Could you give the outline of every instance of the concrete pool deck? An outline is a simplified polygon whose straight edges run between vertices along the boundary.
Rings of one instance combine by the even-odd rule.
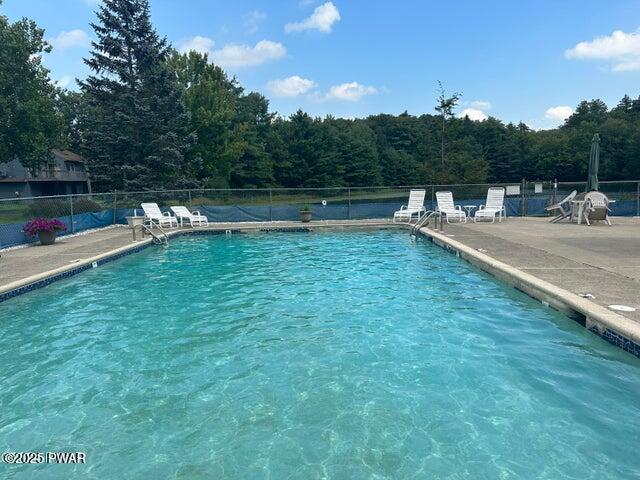
[[[460,257],[547,304],[577,319],[587,328],[640,357],[640,218],[615,218],[613,227],[602,225],[587,226],[568,223],[551,224],[547,218],[511,218],[501,223],[487,223],[445,224],[443,233],[423,227],[420,231],[437,244],[455,252]],[[623,304],[637,309],[633,312],[621,312],[608,309],[613,304]]]
[[[424,228],[420,231],[438,244],[455,251],[465,259],[546,303],[567,313],[578,312],[584,316],[587,329],[597,326],[599,335],[607,335],[606,328],[635,342],[626,349],[640,355],[640,229],[640,218],[613,218],[614,226],[596,225],[591,227],[566,223],[552,224],[545,218],[510,218],[503,223],[463,224],[445,224],[444,233]],[[152,237],[133,243],[131,231],[127,226],[115,226],[74,236],[62,237],[52,246],[33,245],[0,251],[0,300],[7,298],[19,289],[23,292],[48,283],[47,279],[57,279],[116,257],[152,245]],[[311,228],[370,227],[392,226],[390,219],[379,220],[317,221],[306,224],[298,222],[266,222],[218,223],[194,230],[226,231],[245,231]],[[636,312],[612,312],[606,308],[612,304],[622,304],[636,308]],[[166,231],[170,237],[192,231],[191,227]],[[582,298],[589,293],[596,298]]]
[[[590,227],[569,223],[551,224],[546,218],[521,218],[515,217],[501,223],[489,223],[445,224],[444,235],[532,275],[579,295],[591,294],[595,297],[591,301],[606,307],[612,304],[622,304],[636,308],[636,312],[618,312],[640,323],[640,218],[614,218],[614,226],[609,227],[601,223]]]

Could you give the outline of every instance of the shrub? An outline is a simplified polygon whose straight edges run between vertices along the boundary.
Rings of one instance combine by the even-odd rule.
[[[71,212],[70,203],[68,199],[43,199],[41,200],[35,200],[29,207],[29,212],[31,216],[38,217],[53,217],[68,216]],[[96,212],[106,209],[99,203],[86,198],[73,199],[73,210],[74,214],[78,214],[90,212]]]

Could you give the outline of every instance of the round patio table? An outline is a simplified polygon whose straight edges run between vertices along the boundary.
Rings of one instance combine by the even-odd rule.
[[[477,206],[475,205],[463,205],[463,207],[467,212],[467,216],[470,217],[473,210],[477,208]]]

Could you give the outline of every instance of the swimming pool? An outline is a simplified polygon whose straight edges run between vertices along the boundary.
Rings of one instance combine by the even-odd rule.
[[[168,248],[152,248],[0,304],[0,451],[86,451],[86,465],[0,465],[17,478],[435,478],[577,478],[616,479],[640,477],[640,361],[516,290],[502,284],[429,242],[411,240],[406,231],[374,230],[191,237],[174,240]]]

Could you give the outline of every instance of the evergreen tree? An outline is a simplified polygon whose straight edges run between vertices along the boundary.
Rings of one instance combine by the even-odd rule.
[[[314,119],[306,113],[299,110],[291,115],[283,131],[283,139],[287,147],[289,168],[285,171],[279,180],[284,187],[293,188],[305,186],[310,187],[320,186],[316,180],[314,174],[323,150],[323,141],[321,133],[321,121]]]
[[[344,182],[347,186],[374,186],[381,185],[382,181],[382,177],[377,150],[375,146],[373,131],[363,121],[350,121],[345,127],[340,129],[341,133],[339,137],[340,161],[343,173],[342,177]]]
[[[271,158],[265,148],[270,127],[274,114],[269,113],[268,101],[263,95],[253,92],[248,95],[241,97],[237,104],[237,114],[234,135],[238,149],[238,156],[231,174],[232,186],[265,187],[273,185],[273,167]]]
[[[99,22],[92,25],[97,37],[90,58],[84,60],[94,73],[80,84],[87,101],[87,112],[83,127],[83,150],[90,161],[94,184],[102,190],[113,189],[135,190],[187,186],[195,184],[185,174],[185,153],[194,141],[194,136],[188,133],[188,118],[173,72],[167,65],[169,50],[166,39],[159,38],[151,23],[148,0],[104,0],[97,14]]]

